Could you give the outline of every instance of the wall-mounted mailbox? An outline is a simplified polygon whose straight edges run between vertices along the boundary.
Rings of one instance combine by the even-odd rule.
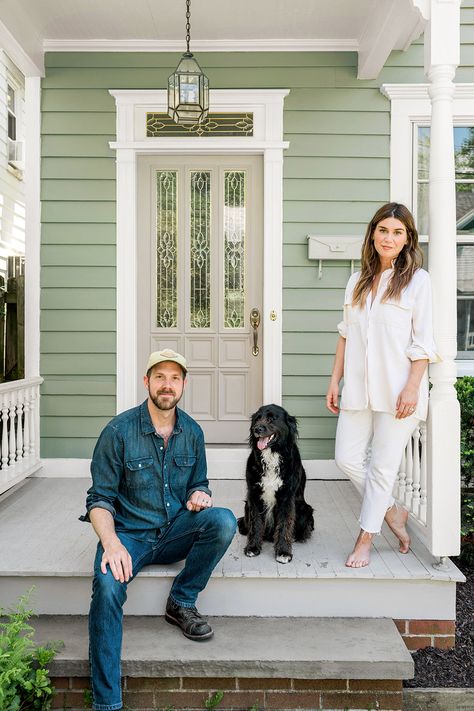
[[[343,260],[351,262],[351,272],[354,272],[354,262],[360,260],[363,237],[351,235],[308,235],[308,258],[314,260],[319,260],[319,266],[318,277],[322,278],[322,260]]]

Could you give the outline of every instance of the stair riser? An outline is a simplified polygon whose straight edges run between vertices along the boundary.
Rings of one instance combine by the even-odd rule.
[[[456,584],[448,582],[394,580],[310,579],[212,578],[199,598],[199,608],[203,614],[216,616],[339,617],[386,617],[396,619],[455,619]],[[91,579],[87,577],[0,577],[0,607],[13,606],[18,598],[34,585],[35,589],[31,605],[38,614],[83,615],[88,613],[91,590]],[[171,584],[171,578],[142,576],[133,581],[129,589],[125,613],[131,615],[162,615]]]

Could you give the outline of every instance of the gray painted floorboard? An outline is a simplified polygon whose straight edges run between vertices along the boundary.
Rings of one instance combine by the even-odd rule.
[[[361,501],[350,482],[313,480],[307,483],[307,499],[315,509],[316,529],[311,539],[303,544],[294,544],[294,560],[286,566],[275,562],[271,543],[265,543],[263,553],[257,558],[247,558],[243,553],[245,539],[238,533],[224,557],[213,573],[213,577],[239,578],[339,578],[462,581],[463,577],[451,562],[446,572],[433,568],[434,559],[421,542],[414,537],[412,550],[406,556],[398,553],[396,540],[386,526],[380,536],[376,536],[371,565],[364,569],[355,570],[345,567],[344,562],[358,531],[358,513]],[[90,577],[97,539],[91,526],[78,520],[78,516],[84,512],[84,497],[91,480],[84,478],[38,478],[31,478],[11,494],[0,498],[0,576],[39,576]],[[237,516],[242,515],[245,483],[239,480],[219,480],[212,482],[215,505],[230,507]],[[175,576],[180,564],[165,567],[150,566],[141,571],[140,576],[164,577]]]

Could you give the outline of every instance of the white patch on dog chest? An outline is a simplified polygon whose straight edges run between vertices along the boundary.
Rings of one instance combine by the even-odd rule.
[[[272,516],[276,498],[276,493],[282,485],[283,481],[280,475],[280,455],[268,448],[261,452],[263,472],[261,483],[262,493],[262,500],[264,507],[266,518]]]

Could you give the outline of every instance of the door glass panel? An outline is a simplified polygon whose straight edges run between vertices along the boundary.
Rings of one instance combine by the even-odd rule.
[[[224,328],[239,328],[244,326],[245,292],[245,232],[246,210],[246,176],[245,171],[224,171]]]
[[[211,324],[211,297],[210,284],[211,270],[210,266],[211,210],[211,172],[191,172],[190,229],[191,234],[190,257],[190,287],[191,300],[190,309],[190,324],[192,328],[209,328]]]
[[[156,327],[171,328],[177,327],[177,196],[177,171],[157,171],[157,235],[156,258],[157,272],[156,311]]]

